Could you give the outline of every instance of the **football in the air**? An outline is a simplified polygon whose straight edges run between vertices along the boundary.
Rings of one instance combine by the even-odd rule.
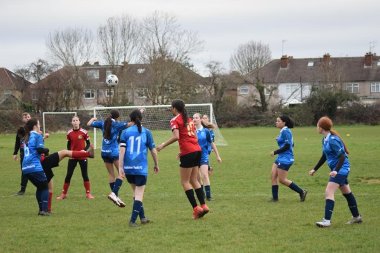
[[[114,86],[118,85],[118,77],[116,75],[112,74],[111,74],[107,76],[106,80],[106,84],[109,86]]]

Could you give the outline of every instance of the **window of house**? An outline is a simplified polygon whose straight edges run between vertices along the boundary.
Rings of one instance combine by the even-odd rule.
[[[145,72],[145,68],[138,68],[137,71],[138,74],[143,74]]]
[[[376,93],[380,92],[380,83],[371,83],[371,93]]]
[[[95,80],[99,80],[99,70],[97,69],[89,69],[91,70],[87,70],[87,77],[90,79]]]
[[[113,74],[112,70],[106,70],[106,77],[109,75]]]
[[[113,97],[114,93],[114,90],[112,89],[107,89],[106,92],[106,97]]]
[[[12,91],[10,90],[5,90],[4,93],[4,95],[11,95],[12,93]]]
[[[359,84],[357,83],[348,83],[350,84],[346,84],[346,90],[350,93],[359,93]]]
[[[32,92],[31,96],[33,101],[34,101],[38,100],[37,92]]]
[[[313,67],[314,66],[314,62],[313,61],[309,61],[307,65],[309,67]]]
[[[145,88],[138,88],[137,90],[136,88],[137,97],[140,98],[146,98],[147,96],[147,89]]]
[[[84,90],[84,98],[87,99],[91,99],[95,98],[95,90],[91,89],[88,89]]]
[[[287,84],[286,87],[286,93],[289,95],[294,94],[299,88],[299,84]]]
[[[267,86],[266,88],[265,86],[264,93],[266,96],[269,96],[272,91],[273,94],[274,87],[272,86]]]
[[[243,87],[242,85],[239,89],[239,94],[242,95],[248,95],[249,93],[249,87],[245,85]]]

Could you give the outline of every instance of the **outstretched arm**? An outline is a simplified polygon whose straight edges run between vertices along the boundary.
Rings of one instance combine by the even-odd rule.
[[[94,117],[92,118],[87,122],[87,126],[91,126],[92,123],[98,119],[95,117]]]
[[[217,160],[220,164],[222,161],[222,160],[219,154],[217,147],[213,141],[211,144],[212,148],[214,151],[216,155]]]
[[[322,155],[320,159],[313,169],[309,171],[309,175],[313,176],[318,169],[323,165],[326,160],[326,158],[325,153],[322,153]]]
[[[179,137],[179,131],[178,129],[174,129],[172,132],[172,137],[165,142],[164,142],[157,147],[157,151],[159,152],[160,151],[167,146],[177,141],[178,141]]]

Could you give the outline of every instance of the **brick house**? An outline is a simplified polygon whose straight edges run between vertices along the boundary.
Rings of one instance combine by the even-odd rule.
[[[258,70],[250,73],[245,78],[253,83],[257,80],[260,80],[266,88],[265,92],[268,97],[272,89],[274,93],[269,101],[271,105],[281,104],[284,105],[302,103],[310,94],[312,87],[326,85],[333,86],[339,89],[343,89],[358,96],[361,102],[365,104],[370,104],[380,102],[380,57],[372,53],[368,53],[363,57],[331,57],[328,53],[320,58],[294,58],[290,56],[283,56],[279,59],[273,60]],[[254,85],[246,84],[238,86],[238,105],[252,105],[257,95],[257,91]]]
[[[106,65],[100,65],[97,61],[93,64],[86,62],[82,66],[76,67],[64,67],[54,72],[39,82],[34,84],[30,88],[30,95],[26,99],[31,101],[36,107],[38,111],[62,111],[76,109],[90,109],[96,106],[125,105],[146,105],[152,104],[149,94],[149,89],[156,84],[154,78],[151,66],[147,64],[126,64],[114,66]],[[181,73],[179,81],[184,81],[190,87],[203,85],[204,78],[187,68],[181,67]],[[106,77],[110,74],[117,74],[120,83],[114,87],[110,87],[105,84]]]
[[[5,68],[0,68],[0,108],[5,109],[19,109],[23,96],[28,86],[32,84],[28,81],[22,77]]]

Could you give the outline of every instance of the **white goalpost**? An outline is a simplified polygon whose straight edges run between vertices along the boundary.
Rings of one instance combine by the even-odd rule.
[[[46,130],[46,115],[63,115],[68,114],[74,116],[78,115],[77,114],[76,112],[43,112],[42,115],[42,123],[43,133],[45,136]],[[68,122],[68,123],[71,127],[71,118]]]
[[[108,117],[111,110],[118,110],[120,114],[119,121],[129,121],[129,114],[134,110],[143,108],[144,110],[142,124],[147,128],[153,131],[154,138],[156,143],[163,141],[171,136],[169,121],[173,117],[172,113],[168,110],[172,105],[152,105],[150,106],[126,106],[104,107],[93,107],[93,115],[99,120],[104,120]],[[209,118],[209,121],[217,127],[214,129],[215,137],[215,145],[226,146],[227,144],[218,127],[215,117],[212,104],[208,103],[206,104],[186,104],[186,109],[190,118],[196,113],[200,113],[202,115],[206,114]],[[94,130],[94,149],[101,144],[97,144],[97,138],[101,139],[100,135],[98,136],[95,127]]]

